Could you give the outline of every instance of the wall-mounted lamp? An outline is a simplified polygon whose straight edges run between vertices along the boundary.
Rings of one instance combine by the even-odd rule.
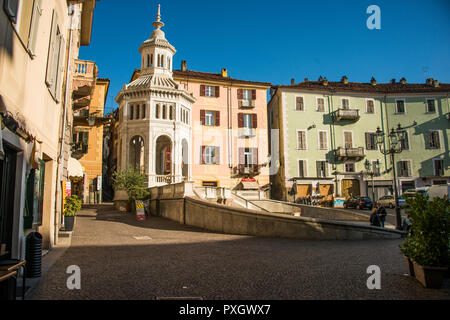
[[[88,123],[90,127],[96,126],[95,125],[96,119],[94,115],[92,113],[88,118]]]

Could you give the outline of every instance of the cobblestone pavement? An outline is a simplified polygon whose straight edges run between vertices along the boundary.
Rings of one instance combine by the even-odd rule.
[[[356,241],[312,241],[260,238],[212,233],[188,227],[160,218],[151,217],[145,222],[137,222],[134,216],[114,211],[112,206],[104,206],[83,210],[77,219],[71,247],[53,265],[29,295],[27,299],[143,299],[148,300],[167,297],[201,297],[205,299],[231,299],[235,300],[250,299],[266,300],[329,299],[450,299],[449,279],[441,290],[424,289],[416,280],[405,276],[406,266],[398,248],[402,240]],[[367,289],[366,283],[369,276],[366,271],[370,265],[379,265],[382,271],[381,290],[371,291]],[[81,290],[68,290],[66,286],[67,277],[66,268],[74,264],[81,268]]]

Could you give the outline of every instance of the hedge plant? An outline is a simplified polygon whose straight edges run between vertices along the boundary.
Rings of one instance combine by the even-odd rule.
[[[409,210],[407,212],[408,216],[412,223],[412,225],[409,236],[405,242],[399,246],[403,254],[422,266],[433,267],[446,267],[449,263],[449,255],[450,213],[450,205],[448,200],[444,198],[436,198],[431,201],[424,195],[417,194],[416,196],[408,199]]]
[[[81,210],[82,206],[82,202],[77,195],[73,195],[71,196],[66,197],[65,201],[64,210],[64,216],[69,217],[74,216]]]

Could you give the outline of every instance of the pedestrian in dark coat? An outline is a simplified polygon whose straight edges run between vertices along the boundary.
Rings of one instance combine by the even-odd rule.
[[[380,219],[381,225],[381,227],[385,228],[385,222],[387,214],[386,210],[383,205],[382,207],[381,201],[380,203],[378,200],[377,205],[377,212]]]
[[[373,209],[372,213],[370,217],[370,222],[371,226],[381,227],[381,221],[379,216],[378,213],[377,209]]]

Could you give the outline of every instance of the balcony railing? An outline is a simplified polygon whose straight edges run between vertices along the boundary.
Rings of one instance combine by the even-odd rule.
[[[347,148],[339,147],[335,152],[336,157],[338,161],[346,160],[351,159],[359,160],[365,157],[365,153],[364,148],[361,147],[357,148]]]
[[[256,129],[248,128],[240,128],[238,131],[239,136],[240,138],[255,137],[257,132]]]
[[[78,142],[74,144],[71,151],[72,151],[72,156],[73,158],[78,160],[82,158],[84,155],[88,153],[88,145],[82,142]]]
[[[240,165],[234,168],[234,173],[239,176],[256,176],[260,174],[261,172],[260,168],[262,166],[254,164],[256,165]]]
[[[75,60],[75,77],[80,78],[84,78],[90,80],[91,80],[95,79],[97,75],[95,63],[91,61],[81,60]]]
[[[353,120],[353,121],[361,119],[360,118],[359,110],[357,109],[340,109],[335,112],[334,117],[335,121],[349,120]]]
[[[89,106],[91,101],[91,96],[93,92],[95,85],[97,77],[97,68],[94,62],[90,61],[80,60],[75,60],[75,70],[74,74],[72,92],[73,90],[73,110],[76,111]]]
[[[151,187],[167,185],[175,184],[183,182],[186,178],[182,176],[170,175],[150,175],[149,178],[149,186]]]
[[[238,103],[239,108],[248,109],[257,107],[256,106],[256,101],[254,100],[239,100]]]

